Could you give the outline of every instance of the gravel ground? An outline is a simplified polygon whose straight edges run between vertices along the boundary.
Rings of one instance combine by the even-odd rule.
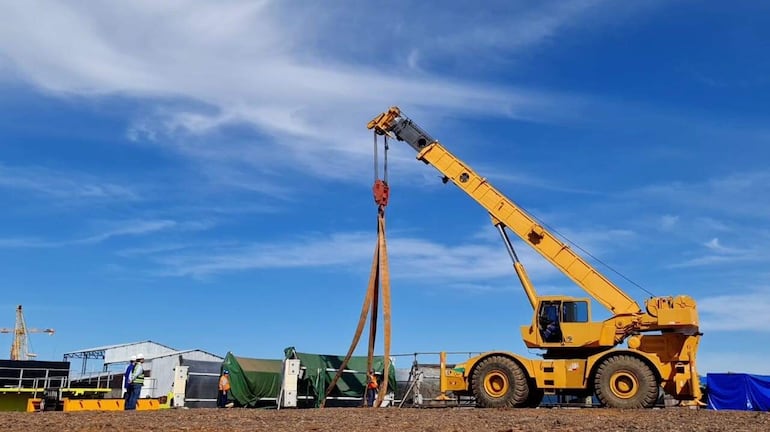
[[[328,408],[299,410],[209,409],[180,409],[138,412],[80,412],[0,413],[0,431],[237,431],[241,430],[287,432],[305,431],[326,432],[339,431],[348,432],[362,430],[369,432],[440,431],[511,431],[668,431],[672,432],[709,431],[729,432],[750,431],[770,431],[770,412],[737,412],[679,409],[628,410],[600,409],[471,409],[464,408],[398,409]]]

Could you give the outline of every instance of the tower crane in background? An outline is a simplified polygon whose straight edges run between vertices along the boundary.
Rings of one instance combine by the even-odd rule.
[[[46,333],[50,335],[54,334],[55,330],[51,328],[42,329],[34,328],[27,328],[24,318],[22,309],[22,305],[18,305],[16,311],[16,321],[14,329],[6,328],[0,328],[0,333],[13,333],[13,339],[10,352],[10,360],[28,360],[37,356],[29,351],[29,344],[28,335],[31,333]]]

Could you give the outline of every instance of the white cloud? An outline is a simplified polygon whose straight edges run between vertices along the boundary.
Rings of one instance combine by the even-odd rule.
[[[678,182],[655,185],[626,193],[636,202],[648,202],[650,207],[663,207],[676,211],[675,230],[665,220],[659,225],[671,235],[660,239],[673,246],[672,240],[676,240],[676,255],[671,255],[661,265],[669,269],[735,264],[749,265],[770,262],[770,258],[765,252],[770,245],[767,220],[763,216],[770,213],[770,203],[758,197],[770,196],[770,170],[759,170],[715,177],[688,183]]]
[[[560,30],[576,24],[584,14],[592,14],[596,20],[598,12],[603,12],[598,7],[608,2],[604,0],[583,0],[577,1],[544,2],[530,8],[518,6],[516,13],[501,19],[501,11],[496,8],[475,8],[476,13],[470,16],[480,24],[466,28],[461,28],[454,32],[448,32],[436,38],[436,47],[449,47],[454,50],[483,49],[495,49],[518,50],[525,49],[543,42],[554,37]],[[510,1],[505,4],[510,8]],[[497,7],[506,8],[502,4]]]
[[[116,224],[112,222],[113,227],[98,234],[77,240],[72,243],[100,243],[115,237],[143,235],[164,230],[170,229],[177,226],[177,222],[172,220],[136,220],[134,221],[122,221]]]
[[[659,221],[659,225],[662,230],[669,230],[675,227],[679,221],[679,216],[673,215],[662,215]]]
[[[0,248],[7,248],[11,249],[20,248],[24,249],[29,248],[42,248],[53,247],[58,246],[58,244],[34,238],[0,238]]]
[[[93,176],[75,172],[58,171],[38,166],[9,166],[0,163],[0,188],[6,188],[20,190],[56,198],[67,199],[68,204],[78,200],[139,200],[137,193],[129,187],[107,182]]]
[[[491,167],[479,165],[478,172],[483,172],[485,177],[496,183],[505,184],[512,184],[525,186],[540,189],[558,192],[563,192],[586,195],[600,195],[597,191],[576,188],[554,183],[553,181],[533,176],[528,174],[520,173],[512,174],[508,172],[502,172],[498,169]]]
[[[370,268],[376,235],[360,232],[350,232],[327,235],[307,234],[299,238],[282,239],[277,241],[247,244],[192,245],[161,247],[159,255],[151,248],[146,255],[159,266],[157,273],[161,275],[202,278],[244,271],[279,269],[316,269],[333,272],[353,272],[365,274]],[[481,232],[489,235],[471,235],[467,241],[449,243],[410,236],[399,233],[389,235],[388,248],[391,275],[394,281],[410,281],[425,286],[440,286],[475,293],[503,289],[519,291],[520,287],[511,260],[499,238],[491,227]],[[518,247],[517,252],[537,290],[547,294],[558,289],[560,294],[582,296],[587,295],[556,268],[539,255],[530,247]],[[630,233],[610,230],[598,231],[594,233],[580,233],[591,239],[590,243],[600,249],[614,243],[613,239],[627,237]]]
[[[750,255],[751,251],[750,249],[742,249],[724,246],[719,239],[715,237],[708,241],[703,244],[706,248],[716,253],[727,255],[742,255],[746,256]]]
[[[748,290],[744,295],[740,293],[709,297],[698,300],[698,308],[701,319],[701,328],[704,333],[715,331],[737,331],[770,332],[770,316],[767,312],[770,308],[770,292],[766,289]]]
[[[698,252],[698,256],[670,264],[666,267],[673,268],[683,268],[705,266],[717,264],[740,263],[751,263],[770,262],[770,257],[763,251],[768,244],[768,240],[758,235],[747,247],[741,248],[725,247],[716,237],[702,244],[710,253],[704,255]],[[755,233],[762,232],[753,226],[749,231]]]
[[[713,178],[698,182],[688,183],[676,182],[665,184],[652,185],[630,193],[637,197],[642,197],[660,202],[665,202],[680,209],[691,212],[708,210],[713,213],[702,218],[702,222],[714,221],[712,214],[719,214],[740,217],[754,218],[760,215],[770,214],[770,201],[756,198],[770,195],[770,170],[759,170],[761,171],[744,172]],[[701,212],[695,215],[701,218]]]
[[[420,60],[420,51],[417,49],[413,49],[409,54],[407,57],[407,65],[408,65],[410,69],[419,70],[420,70],[419,62]]]
[[[725,249],[719,244],[719,242],[718,238],[714,238],[704,244],[707,248],[714,250],[721,250]]]
[[[297,239],[284,243],[273,243],[212,247],[208,244],[205,250],[189,250],[183,254],[170,254],[160,258],[160,262],[169,269],[165,273],[180,276],[200,276],[252,269],[293,268],[307,268],[333,266],[344,266],[357,263],[363,263],[370,259],[373,252],[374,236],[361,233],[343,233],[325,237],[307,238],[301,241]]]
[[[710,373],[725,373],[730,372],[766,375],[770,375],[770,367],[767,366],[767,356],[762,354],[756,354],[749,352],[704,352],[702,350],[697,359],[698,363],[698,374],[703,375]]]
[[[770,262],[770,257],[766,256],[761,250],[745,250],[730,254],[717,254],[703,255],[666,265],[667,268],[675,269],[676,268],[687,268],[709,266],[720,264],[724,265],[728,264],[747,263],[757,263]]]
[[[170,243],[168,244],[159,244],[141,247],[123,249],[116,252],[117,255],[127,257],[144,256],[158,254],[186,249],[191,246],[190,244],[178,243]]]
[[[217,247],[206,246],[204,251],[190,247],[183,252],[156,258],[165,269],[163,273],[178,276],[202,276],[256,269],[307,268],[327,268],[368,270],[372,259],[376,236],[372,234],[354,232],[321,236],[306,235],[301,239],[287,239],[277,242],[270,242],[247,245],[224,245]],[[503,246],[495,242],[491,244],[485,242],[465,243],[450,246],[442,243],[418,238],[391,235],[388,241],[388,251],[393,278],[443,283],[451,282],[458,286],[464,285],[477,287],[497,278],[509,278],[513,284],[516,277],[510,260]],[[535,279],[552,277],[556,272],[548,263],[535,255],[534,251],[524,251],[521,258],[527,261],[529,274]]]
[[[342,52],[354,56],[372,55],[371,47],[394,47],[374,51],[375,61],[399,60],[411,68],[415,66],[416,57],[420,58],[420,69],[479,70],[489,69],[490,64],[498,66],[503,62],[506,67],[534,48],[541,48],[561,38],[578,37],[576,30],[586,33],[596,32],[609,26],[623,25],[628,17],[636,18],[646,9],[656,6],[656,2],[649,2],[628,4],[603,0],[546,0],[535,2],[511,0],[487,0],[482,9],[475,3],[459,1],[446,1],[440,9],[429,3],[420,4],[406,0],[393,0],[386,9],[379,8],[376,12],[363,11],[358,2],[346,1],[334,2],[339,6],[328,13],[311,10],[314,15],[325,17],[322,22],[327,27],[332,27],[339,31],[319,35],[320,44],[336,43],[343,47]],[[358,30],[354,44],[345,39],[345,35],[354,29]],[[458,61],[464,53],[472,52],[474,61]],[[365,31],[374,27],[379,31]]]
[[[172,220],[124,220],[122,221],[113,221],[101,224],[101,230],[95,234],[78,238],[63,240],[43,240],[35,238],[0,238],[0,248],[51,248],[69,246],[98,244],[119,237],[134,237],[171,230],[184,231],[198,231],[208,229],[214,225],[211,221],[190,221],[180,222]]]
[[[323,177],[358,177],[368,165],[364,162],[369,156],[364,125],[369,119],[391,105],[400,104],[428,124],[440,114],[460,112],[543,120],[573,115],[582,98],[525,88],[499,87],[423,73],[387,70],[347,60],[344,49],[354,46],[375,46],[398,51],[394,38],[415,36],[408,28],[427,30],[422,24],[427,16],[450,36],[458,33],[447,16],[439,24],[433,7],[418,16],[406,15],[396,7],[374,9],[286,2],[130,1],[119,6],[89,2],[54,2],[40,1],[2,3],[0,10],[6,24],[0,28],[0,54],[19,77],[36,86],[61,95],[117,95],[147,99],[155,106],[129,128],[128,137],[138,142],[164,146],[200,161],[200,170],[245,173],[236,186],[260,187],[271,193],[271,178],[263,176],[273,170],[291,169]],[[476,23],[487,33],[462,39],[489,39],[493,46],[504,40],[506,49],[521,49],[538,43],[596,6],[597,1],[550,2],[541,8],[528,5],[513,5],[527,14],[508,13],[515,19]],[[225,125],[251,125],[257,132],[253,139],[233,143],[210,136]],[[383,33],[374,32],[359,18],[385,21],[382,13],[390,13],[395,24]],[[462,31],[472,35],[478,31],[471,26]],[[371,37],[383,44],[363,43]],[[417,65],[415,53],[409,64]],[[194,139],[203,133],[207,139]]]

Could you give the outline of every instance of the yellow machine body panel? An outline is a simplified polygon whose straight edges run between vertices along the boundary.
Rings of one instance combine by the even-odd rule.
[[[593,385],[591,381],[597,366],[608,357],[617,356],[631,356],[643,360],[654,372],[666,392],[676,398],[687,399],[694,394],[700,399],[701,394],[698,377],[690,355],[696,353],[699,336],[685,336],[674,334],[642,336],[632,338],[629,343],[638,348],[620,349],[607,351],[583,358],[547,359],[531,359],[511,352],[497,351],[484,353],[452,366],[444,365],[442,356],[440,384],[441,392],[471,393],[474,368],[484,359],[494,356],[502,356],[514,360],[537,387],[547,393],[554,393],[560,390],[590,390]]]
[[[533,360],[535,372],[534,377],[537,387],[543,389],[547,393],[555,392],[558,389],[582,389],[586,388],[586,367],[587,361],[584,359],[557,359],[553,360]]]
[[[614,329],[600,322],[574,323],[567,323],[563,322],[561,325],[561,330],[564,336],[564,340],[571,344],[587,347],[591,347],[606,346],[609,342],[613,340],[615,334]],[[531,324],[520,327],[522,338],[525,344],[529,348],[537,348],[560,347],[564,344],[557,342],[550,342],[544,341],[542,336],[535,326]]]

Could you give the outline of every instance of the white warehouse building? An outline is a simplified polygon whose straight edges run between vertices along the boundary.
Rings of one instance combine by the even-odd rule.
[[[147,372],[144,385],[140,397],[158,398],[169,394],[173,390],[174,374],[174,368],[181,365],[183,361],[188,360],[214,362],[222,363],[223,357],[198,349],[178,350],[156,342],[148,341],[120,344],[98,347],[70,352],[64,354],[64,361],[71,361],[71,368],[76,365],[72,362],[79,359],[83,361],[80,370],[71,370],[70,381],[82,384],[86,383],[104,387],[108,386],[113,389],[111,397],[120,397],[122,393],[122,385],[123,375],[131,357],[141,353],[144,357],[144,368]],[[89,369],[89,359],[91,365]]]

